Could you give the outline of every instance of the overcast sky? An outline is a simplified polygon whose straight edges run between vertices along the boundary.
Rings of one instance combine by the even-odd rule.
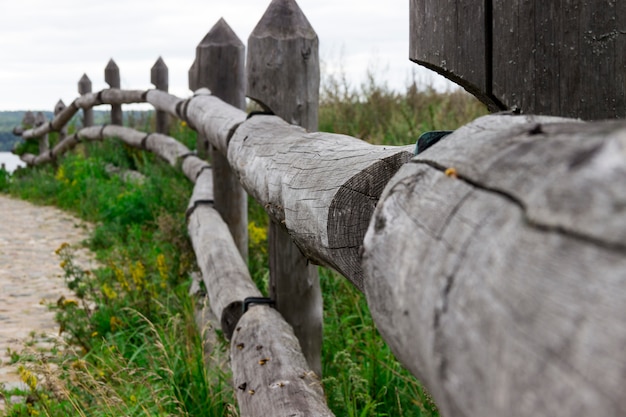
[[[269,4],[269,0],[0,0],[0,110],[49,110],[60,98],[68,105],[77,95],[77,82],[85,72],[91,79],[94,91],[109,87],[104,83],[104,69],[109,59],[113,58],[120,68],[123,89],[145,89],[154,87],[150,84],[150,69],[160,55],[169,68],[170,92],[181,97],[188,97],[188,70],[194,60],[195,46],[222,16],[244,43]],[[342,69],[351,83],[356,86],[363,81],[367,67],[374,71],[378,79],[399,90],[406,85],[415,70],[419,81],[443,89],[448,88],[447,81],[408,61],[409,0],[298,0],[299,5],[316,31],[320,41],[320,56],[327,74]]]

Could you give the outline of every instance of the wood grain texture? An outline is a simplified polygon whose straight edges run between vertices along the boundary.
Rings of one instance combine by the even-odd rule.
[[[195,94],[193,98],[188,101],[182,117],[186,121],[208,140],[211,145],[217,148],[223,155],[227,155],[229,141],[233,133],[242,122],[246,120],[246,113],[241,110],[226,104],[217,97],[210,95],[210,91],[206,89],[199,89]]]
[[[626,31],[623,24],[626,19],[626,5],[616,0],[562,0],[549,2],[516,0],[511,3],[494,2],[493,92],[510,106],[516,106],[527,113],[578,117],[590,120],[612,118],[622,118],[626,116],[626,49]]]
[[[487,60],[488,48],[490,40],[486,31],[487,19],[484,0],[410,0],[410,37],[409,56],[411,60],[440,74],[460,85],[488,106],[493,111],[501,110],[501,105],[492,97],[489,76],[490,64]]]
[[[247,96],[292,124],[297,124],[311,131],[318,131],[318,110],[320,77],[319,56],[319,43],[317,35],[302,11],[294,0],[273,0],[248,39],[247,72]]]
[[[300,348],[298,341],[289,325],[277,311],[267,306],[252,306],[241,318],[231,342],[231,360],[233,372],[233,381],[236,388],[237,399],[242,417],[259,416],[333,416],[332,412],[328,409],[320,380],[310,369]]]
[[[315,263],[330,267],[340,272],[359,288],[363,286],[359,252],[368,223],[383,187],[401,166],[413,156],[413,146],[399,147],[375,146],[349,136],[324,133],[307,133],[304,129],[291,125],[274,116],[255,116],[243,123],[237,130],[230,143],[228,158],[244,187],[258,202],[264,206],[272,219],[285,228],[308,259]],[[356,207],[352,197],[368,203]]]
[[[624,122],[586,124],[550,118],[493,116],[484,118],[462,128],[405,165],[389,183],[382,196],[364,242],[365,290],[376,325],[400,361],[426,384],[444,416],[515,416],[546,415],[555,416],[622,415],[626,414],[624,349],[626,345],[626,189],[626,126]]]
[[[615,0],[514,0],[506,2],[478,0],[411,0],[410,58],[417,63],[436,71],[467,89],[491,109],[517,108],[526,113],[581,118],[588,120],[626,117],[626,31],[626,3]]]
[[[248,297],[262,297],[261,293],[251,280],[247,267],[239,253],[227,226],[217,211],[213,207],[213,194],[212,190],[213,178],[211,170],[203,170],[197,180],[188,212],[188,230],[203,278],[212,310],[219,319],[225,336],[229,340],[242,314],[243,300]]]

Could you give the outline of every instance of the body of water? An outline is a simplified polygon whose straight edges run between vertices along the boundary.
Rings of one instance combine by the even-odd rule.
[[[6,170],[9,172],[13,172],[18,166],[22,167],[26,165],[23,161],[20,160],[19,156],[13,154],[9,152],[0,152],[0,164],[4,165]]]

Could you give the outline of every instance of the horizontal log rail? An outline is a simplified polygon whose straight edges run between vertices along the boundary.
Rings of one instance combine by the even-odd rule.
[[[626,414],[626,401],[622,388],[626,383],[624,307],[626,303],[626,156],[626,122],[587,122],[545,117],[497,115],[476,120],[415,157],[408,147],[379,147],[342,135],[308,132],[269,114],[250,117],[201,90],[187,101],[153,90],[142,93],[104,92],[90,102],[102,103],[110,93],[117,101],[138,97],[188,122],[224,154],[246,190],[264,206],[272,219],[283,226],[310,261],[335,268],[365,292],[377,327],[400,361],[427,385],[445,416],[547,415],[569,416]],[[150,146],[170,164],[180,160],[201,186],[191,207],[190,225],[194,223],[211,201],[203,163],[183,149],[158,140],[159,136],[140,134],[128,140],[136,145]],[[115,131],[108,126],[73,135],[88,138]],[[223,323],[234,323],[236,319],[222,319],[232,302],[214,302]],[[210,276],[214,260],[206,260],[203,275]],[[247,389],[252,377],[246,370],[241,377]],[[246,271],[234,266],[233,276],[245,277]],[[65,149],[62,141],[49,154]],[[48,129],[61,125],[53,120]],[[263,306],[249,311],[266,311]]]

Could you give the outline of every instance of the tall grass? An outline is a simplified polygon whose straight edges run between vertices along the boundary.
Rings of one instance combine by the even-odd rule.
[[[195,326],[193,301],[188,294],[191,273],[196,269],[194,255],[187,237],[184,214],[192,186],[181,174],[148,153],[130,148],[117,140],[85,146],[58,160],[58,165],[23,170],[11,177],[1,175],[1,190],[38,203],[57,205],[97,224],[89,242],[102,266],[94,271],[84,271],[74,265],[70,247],[58,249],[67,284],[76,295],[53,306],[68,346],[54,348],[54,355],[29,363],[30,356],[15,359],[24,361],[23,378],[29,384],[28,403],[13,405],[6,413],[10,416],[46,415],[53,416],[78,415],[100,416],[137,415],[228,416],[237,414],[227,372],[206,366],[202,341]],[[375,328],[364,298],[348,281],[332,271],[320,268],[324,302],[323,382],[329,405],[337,416],[438,416],[436,407],[421,384],[399,365]],[[341,78],[328,77],[323,87],[320,109],[320,130],[349,134],[379,144],[403,145],[414,143],[423,131],[452,129],[486,112],[483,107],[462,92],[439,93],[431,88],[420,89],[414,81],[401,93],[384,88],[371,75],[365,84],[354,90]],[[250,271],[256,283],[266,291],[268,275],[267,216],[261,206],[250,200]],[[106,171],[107,164],[140,171],[147,176],[143,182],[128,182]],[[183,124],[176,124],[171,134],[193,148],[196,136]],[[141,117],[134,118],[143,128],[153,123]]]

